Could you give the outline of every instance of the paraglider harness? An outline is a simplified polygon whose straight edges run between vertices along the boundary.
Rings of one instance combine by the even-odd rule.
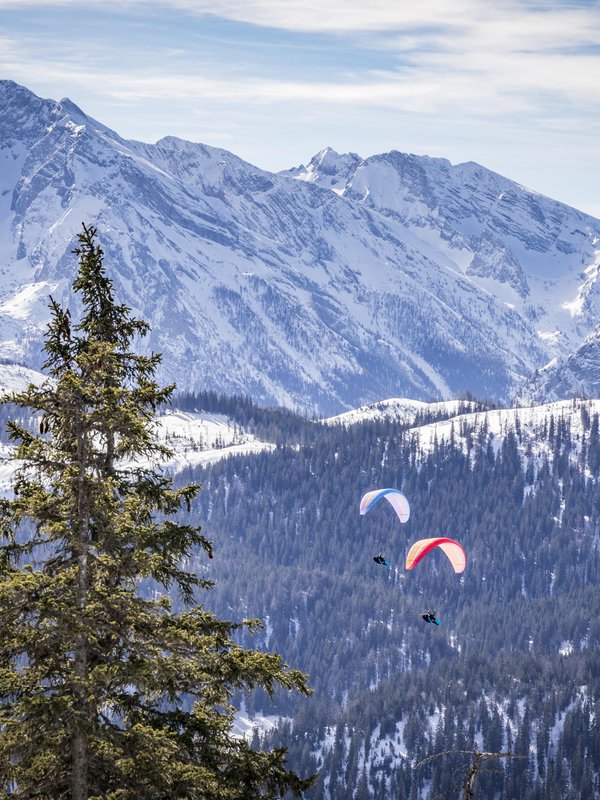
[[[374,557],[373,556],[373,560],[378,564],[384,565],[388,567],[391,566],[389,562],[385,559],[381,553]]]
[[[425,622],[440,625],[440,623],[437,619],[434,612],[427,612],[422,615],[422,618]]]

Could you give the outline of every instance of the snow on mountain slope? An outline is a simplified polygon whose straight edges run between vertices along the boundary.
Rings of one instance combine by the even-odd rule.
[[[173,474],[191,466],[206,465],[232,455],[246,455],[274,449],[275,445],[261,441],[251,434],[239,427],[224,415],[205,412],[186,412],[174,410],[159,416],[156,421],[156,439],[174,452],[171,458],[157,462],[157,466]]]
[[[552,418],[555,425],[561,420],[568,424],[573,444],[570,455],[574,458],[578,457],[581,451],[581,445],[585,438],[587,420],[600,412],[600,400],[586,400],[574,399],[554,402],[537,406],[487,410],[458,415],[452,418],[415,428],[413,434],[417,440],[417,445],[422,454],[432,451],[435,442],[450,442],[468,452],[472,432],[483,432],[486,437],[491,437],[494,448],[498,449],[506,436],[511,432],[517,436],[519,449],[524,453],[528,450],[535,459],[546,458],[551,461],[551,445],[546,441],[541,442],[540,432],[548,427]]]
[[[414,437],[417,451],[422,458],[433,450],[435,443],[445,443],[460,447],[468,453],[473,439],[482,436],[497,450],[508,434],[517,435],[519,451],[526,452],[539,464],[542,459],[552,459],[551,447],[545,434],[552,420],[555,427],[562,420],[568,425],[572,442],[570,457],[578,458],[592,418],[600,413],[600,400],[573,399],[522,407],[482,409],[480,404],[467,400],[453,400],[441,402],[426,402],[404,398],[392,398],[322,420],[324,424],[348,426],[385,419],[409,428],[405,435]],[[190,466],[208,465],[231,455],[248,455],[275,449],[275,444],[261,441],[223,414],[204,412],[187,412],[173,409],[156,416],[156,440],[173,450],[170,458],[150,461],[144,458],[136,462],[137,466],[155,466],[174,475]],[[47,376],[18,365],[0,364],[0,394],[22,390],[31,382],[39,385]],[[8,490],[14,471],[14,464],[10,462],[11,446],[0,443],[0,492]],[[434,417],[436,421],[423,424],[423,420]]]
[[[550,400],[575,396],[583,397],[598,396],[600,389],[600,325],[583,342],[579,348],[573,353],[555,358],[544,367],[536,371],[521,389],[517,398],[518,402],[538,403],[544,399]]]
[[[390,399],[323,420],[327,424],[343,424],[349,426],[365,422],[387,419],[409,427],[408,435],[414,437],[421,459],[433,450],[435,444],[450,443],[468,453],[472,439],[482,435],[485,443],[489,438],[497,451],[508,434],[516,434],[518,441],[518,449],[529,454],[539,462],[543,458],[552,459],[552,450],[545,436],[541,436],[542,431],[547,430],[552,419],[555,426],[562,420],[568,425],[572,441],[571,458],[579,457],[590,420],[596,415],[600,415],[600,399],[591,400],[581,399],[562,400],[537,405],[491,409],[477,409],[471,401],[454,401],[426,403],[404,399]],[[434,422],[423,424],[421,419],[429,417],[443,417]]]
[[[205,412],[185,412],[173,409],[160,414],[156,419],[155,432],[156,440],[170,448],[172,452],[171,457],[153,461],[142,459],[135,462],[135,466],[155,466],[172,475],[190,466],[206,465],[233,455],[247,455],[273,449],[275,444],[261,441],[224,415]],[[30,383],[40,384],[48,378],[41,373],[18,365],[0,364],[0,397],[6,393],[25,390]],[[10,459],[13,449],[11,445],[0,442],[0,494],[9,490],[16,466]]]
[[[36,385],[41,385],[44,381],[48,379],[46,375],[18,364],[6,364],[0,363],[0,396],[5,393],[9,393],[23,391],[32,383]]]
[[[520,197],[514,185],[480,168],[462,166],[463,187],[450,166],[438,159],[435,176],[410,178],[412,170],[389,172],[388,161],[415,159],[395,153],[369,160],[326,154],[311,182],[265,172],[225,151],[168,137],[154,144],[126,141],[68,101],[42,100],[24,88],[5,80],[0,86],[0,356],[39,367],[39,345],[47,318],[48,294],[74,306],[69,287],[77,264],[71,252],[82,221],[97,225],[118,296],[154,328],[144,347],[164,353],[161,380],[175,380],[181,390],[202,388],[251,395],[255,400],[332,413],[389,395],[445,399],[465,392],[508,400],[533,370],[587,335],[587,308],[595,308],[596,279],[591,268],[577,295],[571,264],[592,265],[592,241],[599,222],[556,203],[552,227],[553,249],[547,249],[533,210],[537,196],[523,192],[523,211],[509,224],[499,210],[488,225],[494,191],[505,190],[509,210]],[[556,316],[556,330],[538,325],[539,306],[519,300],[519,280],[529,283],[542,258],[547,265],[550,294],[568,282],[570,309]],[[448,206],[444,217],[437,196],[430,197],[432,180]],[[371,178],[371,163],[381,171]]]
[[[325,187],[332,187],[343,196],[394,219],[401,220],[422,243],[442,253],[457,270],[513,307],[534,325],[539,335],[555,355],[573,351],[595,326],[600,315],[600,285],[597,278],[600,261],[600,221],[565,205],[535,193],[474,163],[452,165],[447,160],[393,152],[362,159],[355,155],[340,155],[328,148],[313,158],[308,167],[290,171],[296,178]]]
[[[454,417],[458,414],[474,409],[476,405],[473,401],[453,400],[438,402],[427,402],[402,398],[391,398],[380,402],[367,405],[323,420],[323,424],[336,424],[347,425],[384,419],[388,419],[406,425],[414,424],[419,415],[439,415],[445,417]]]
[[[172,411],[157,418],[156,429],[156,439],[173,450],[172,457],[158,460],[140,459],[135,462],[136,467],[154,466],[172,475],[191,466],[208,465],[227,457],[237,455],[248,455],[272,449],[276,446],[260,440],[239,428],[223,415],[203,413]],[[0,443],[0,494],[9,490],[16,466],[15,462],[10,461],[12,446]]]

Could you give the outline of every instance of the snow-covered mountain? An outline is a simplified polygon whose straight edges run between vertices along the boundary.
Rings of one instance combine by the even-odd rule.
[[[600,326],[598,326],[574,352],[555,358],[540,370],[536,370],[520,391],[517,400],[521,402],[536,403],[546,399],[551,400],[568,397],[597,397],[600,389]]]
[[[467,275],[476,285],[502,299],[534,325],[537,333],[557,355],[573,352],[600,321],[600,285],[597,278],[600,265],[600,223],[587,215],[533,192],[474,163],[454,165],[444,159],[423,157],[394,152],[361,159],[355,155],[339,155],[329,147],[314,157],[307,167],[298,167],[290,173],[299,179],[334,190],[338,194],[405,224],[419,240],[447,258],[456,269]]]
[[[320,420],[321,424],[348,426],[385,420],[406,429],[415,442],[416,455],[421,459],[441,443],[451,444],[468,452],[474,438],[482,432],[493,441],[496,451],[509,433],[518,433],[518,450],[539,461],[553,459],[544,432],[550,424],[566,423],[572,439],[571,458],[578,459],[590,419],[600,414],[600,399],[573,399],[528,406],[490,409],[470,400],[455,400],[427,402],[403,398],[391,398]],[[155,462],[155,466],[175,474],[190,467],[205,466],[230,456],[250,455],[275,449],[274,443],[261,440],[225,414],[202,410],[186,411],[176,407],[157,415],[155,429],[156,440],[172,449],[172,457]],[[30,383],[39,385],[47,378],[41,373],[21,366],[0,364],[0,397],[6,393],[25,390]],[[11,446],[0,443],[0,491],[7,491],[15,468],[10,461]]]
[[[97,226],[119,297],[154,327],[146,346],[164,354],[162,380],[175,380],[181,389],[213,388],[226,393],[246,393],[256,399],[333,413],[390,395],[443,400],[466,392],[508,400],[535,369],[580,347],[598,317],[599,221],[526,190],[474,164],[453,167],[446,161],[391,153],[365,160],[324,150],[307,168],[280,175],[260,170],[228,152],[168,137],[154,144],[126,141],[68,101],[44,100],[10,81],[0,82],[0,358],[38,367],[49,294],[72,305],[69,287],[77,264],[71,252],[83,221]]]

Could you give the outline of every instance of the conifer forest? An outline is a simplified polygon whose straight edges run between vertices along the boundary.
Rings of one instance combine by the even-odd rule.
[[[74,288],[84,293],[85,316],[74,326],[69,313],[56,304],[46,346],[52,381],[6,398],[0,409],[1,442],[16,442],[20,464],[12,497],[2,499],[0,695],[2,798],[85,798],[302,798],[310,800],[437,800],[462,797],[501,800],[594,800],[600,793],[600,423],[594,402],[572,400],[558,413],[539,411],[533,440],[516,411],[498,434],[487,425],[494,405],[467,398],[455,410],[438,403],[406,423],[385,415],[350,425],[308,418],[285,409],[257,407],[248,397],[161,390],[152,378],[158,359],[132,355],[130,339],[148,327],[115,303],[90,229],[83,229],[80,273]],[[131,456],[163,456],[170,448],[151,439],[152,419],[169,409],[225,415],[229,425],[269,443],[272,448],[166,474],[131,462]],[[456,575],[439,550],[410,572],[403,565],[410,543],[433,535],[458,539],[467,553],[467,570]],[[397,486],[410,500],[411,516],[403,526],[386,502],[360,517],[359,500],[366,490]],[[423,448],[414,433],[424,425],[451,422],[451,435]],[[433,611],[442,624],[425,625],[422,614]],[[87,577],[84,585],[70,581],[78,571]],[[383,554],[390,566],[375,563],[374,555]]]
[[[600,485],[599,418],[574,400],[571,419],[580,415],[582,435],[572,436],[570,419],[547,417],[539,424],[538,441],[545,455],[535,455],[522,437],[519,422],[500,439],[482,428],[460,431],[467,448],[451,443],[436,444],[427,455],[417,451],[407,428],[386,420],[349,426],[316,424],[283,412],[268,413],[242,400],[205,395],[180,397],[182,406],[217,408],[279,444],[273,452],[226,460],[180,477],[204,485],[193,506],[207,536],[216,543],[209,574],[216,584],[207,603],[222,615],[259,617],[267,623],[258,641],[307,673],[315,692],[311,699],[279,695],[275,712],[260,694],[245,700],[245,712],[282,715],[268,734],[255,733],[255,741],[288,748],[291,767],[319,774],[306,798],[322,800],[459,797],[472,751],[508,752],[520,757],[486,762],[476,776],[472,796],[500,800],[571,800],[600,797]],[[440,552],[422,570],[403,571],[407,543],[432,534],[458,538],[469,555],[464,575],[456,576]],[[399,486],[411,502],[411,520],[402,526],[385,502],[364,518],[357,515],[361,493],[376,486]],[[442,622],[440,628],[422,623],[421,613],[433,608]],[[383,551],[393,568],[379,567],[371,557]],[[420,763],[430,756],[445,752],[449,755]]]
[[[312,697],[279,689],[272,698],[262,689],[233,693],[232,705],[256,723],[250,745],[255,751],[285,753],[287,769],[315,780],[302,794],[307,800],[386,799],[432,800],[468,796],[506,800],[585,800],[600,797],[600,551],[600,421],[584,401],[573,401],[569,415],[541,417],[534,452],[518,421],[499,438],[482,426],[460,428],[460,441],[437,441],[428,452],[418,450],[409,425],[383,419],[346,426],[311,421],[286,409],[263,409],[247,399],[206,393],[174,395],[172,407],[225,414],[235,424],[276,445],[272,451],[224,459],[212,465],[188,469],[175,476],[175,486],[203,485],[178,521],[200,526],[215,555],[207,562],[200,550],[191,550],[185,564],[204,586],[199,601],[216,619],[261,619],[263,628],[241,627],[235,635],[242,647],[281,654],[283,660],[309,676]],[[403,561],[410,542],[434,534],[457,538],[467,550],[467,570],[455,576],[442,553],[432,554],[422,568],[406,573]],[[357,513],[361,493],[376,486],[399,486],[411,502],[411,519],[402,527],[385,502],[363,518]],[[463,794],[465,777],[475,751],[507,753],[514,757],[483,762],[475,778],[472,795]],[[420,614],[434,609],[442,626],[424,625]],[[20,412],[12,405],[0,409],[2,426]],[[156,595],[156,580],[142,581],[142,595]],[[173,612],[184,611],[184,598],[171,591]],[[419,426],[442,419],[442,411],[418,418]],[[393,564],[389,569],[372,562],[379,551]]]

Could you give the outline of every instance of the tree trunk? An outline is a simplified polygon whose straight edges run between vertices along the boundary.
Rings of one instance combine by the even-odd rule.
[[[88,668],[88,650],[87,635],[85,630],[76,635],[74,671],[75,675],[74,694],[75,720],[72,745],[73,764],[71,786],[72,800],[88,800],[88,738],[86,727],[88,716],[87,678]],[[88,550],[89,546],[89,510],[85,484],[86,472],[86,446],[83,425],[80,421],[77,440],[77,459],[79,470],[77,508],[78,529],[77,550],[78,575],[76,604],[82,621],[85,616],[89,586]]]
[[[475,751],[473,761],[465,782],[463,789],[463,800],[472,800],[473,796],[473,788],[475,779],[480,763],[482,755],[481,751]]]

